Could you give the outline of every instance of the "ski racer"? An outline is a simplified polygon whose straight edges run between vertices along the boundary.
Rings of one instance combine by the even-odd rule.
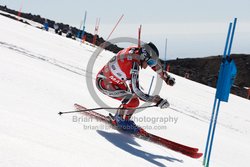
[[[161,98],[159,95],[151,96],[141,91],[139,84],[139,76],[140,68],[145,69],[149,66],[156,72],[164,82],[172,87],[175,83],[175,79],[168,75],[167,72],[162,70],[162,65],[158,59],[159,55],[159,52],[156,46],[151,42],[143,44],[141,47],[132,47],[126,48],[117,53],[98,73],[96,79],[96,85],[99,91],[106,95],[110,97],[121,101],[121,104],[114,117],[111,117],[113,124],[126,131],[137,132],[139,129],[131,119],[130,119],[133,114],[138,106],[139,106],[140,100],[147,102],[151,102],[155,103],[159,107],[163,109],[169,107],[169,102],[165,99]]]

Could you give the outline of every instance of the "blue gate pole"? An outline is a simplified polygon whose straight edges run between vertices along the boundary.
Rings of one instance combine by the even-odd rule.
[[[228,33],[227,37],[224,51],[223,55],[224,59],[227,55],[228,45],[231,32],[232,24],[231,22],[229,25]]]
[[[237,21],[237,18],[235,18],[234,21],[232,33],[229,46],[228,52],[227,56],[230,56],[231,52],[231,49],[233,41],[234,34]]]
[[[80,25],[79,30],[77,36],[80,40],[81,38],[81,29],[83,22],[82,20],[80,23]]]
[[[165,53],[164,66],[164,71],[167,71],[166,67],[167,53],[167,39],[166,37],[165,46]]]
[[[148,94],[150,94],[152,85],[154,80],[154,76],[153,76],[151,81],[149,89]]]
[[[81,35],[80,34],[81,39],[84,37],[85,33],[85,26],[87,14],[87,11],[85,11],[85,13],[83,23],[83,27]],[[80,41],[81,41],[81,40],[80,39]]]
[[[211,153],[213,143],[215,131],[217,123],[218,113],[219,113],[220,103],[221,102],[219,99],[217,107],[216,112],[214,123],[213,130],[212,131],[212,135],[210,145],[208,156],[207,160],[206,167],[209,167],[209,165]]]
[[[210,145],[211,131],[213,124],[214,120],[214,116],[215,110],[217,103],[217,99],[215,96],[214,103],[212,113],[212,115],[210,119],[210,124],[207,138],[205,152],[203,159],[203,164],[204,166],[207,162],[207,155],[208,149]]]
[[[211,132],[213,125],[214,127],[214,123],[215,117],[214,119],[215,114],[215,110],[217,105],[217,97],[215,96],[214,104],[213,106],[212,115],[210,120],[210,124],[207,138],[205,152],[203,160],[203,165],[206,165],[208,161],[207,156],[208,152],[210,152],[209,148],[210,148],[212,144],[211,143]],[[232,27],[232,23],[229,24],[228,32],[226,40],[226,44],[225,45],[223,57],[226,57],[227,49],[228,51],[228,45],[230,37]]]

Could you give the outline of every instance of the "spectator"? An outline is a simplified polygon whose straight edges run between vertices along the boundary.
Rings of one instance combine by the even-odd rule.
[[[49,29],[49,25],[47,19],[45,19],[44,26],[44,30],[48,31]]]

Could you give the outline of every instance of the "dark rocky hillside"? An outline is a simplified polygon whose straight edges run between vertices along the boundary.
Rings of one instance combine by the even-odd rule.
[[[171,72],[180,76],[182,76],[189,75],[189,79],[209,86],[216,87],[216,83],[221,62],[222,58],[222,56],[211,56],[213,57],[199,58],[193,58],[179,59],[168,61],[167,62],[170,66],[170,72]],[[232,54],[231,56],[235,62],[237,67],[237,75],[233,86],[231,92],[242,97],[247,97],[247,90],[243,87],[250,87],[250,55],[242,54]]]

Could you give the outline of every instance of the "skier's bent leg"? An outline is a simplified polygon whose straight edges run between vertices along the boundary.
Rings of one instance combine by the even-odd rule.
[[[123,100],[122,103],[124,104],[122,104],[120,109],[117,112],[117,114],[125,120],[129,120],[135,111],[138,106],[139,106],[139,102],[140,103],[138,98],[137,97],[133,97],[130,99],[125,104]]]
[[[139,99],[136,97],[134,97],[130,99],[126,104],[122,104],[120,109],[117,112],[115,116],[116,125],[120,128],[127,131],[134,133],[136,133],[138,132],[140,128],[133,122],[135,121],[130,120],[131,116],[132,116],[136,109],[139,105]]]

